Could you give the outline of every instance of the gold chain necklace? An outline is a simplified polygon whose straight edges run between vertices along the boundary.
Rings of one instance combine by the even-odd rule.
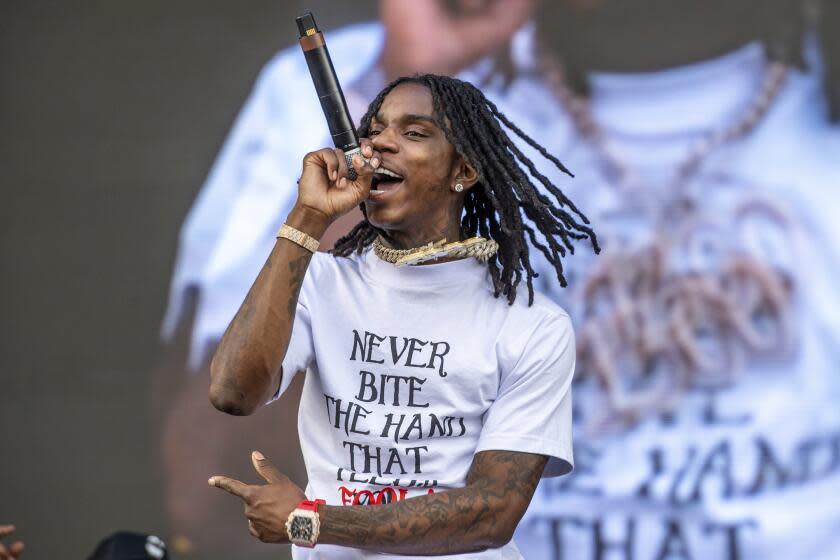
[[[679,406],[681,397],[694,387],[729,386],[748,361],[760,359],[773,351],[788,351],[796,340],[792,306],[796,285],[791,278],[770,264],[739,250],[724,255],[720,262],[703,271],[681,272],[672,262],[686,254],[692,231],[730,218],[717,207],[710,222],[703,200],[689,190],[708,157],[716,150],[748,136],[762,122],[785,85],[789,67],[779,62],[767,62],[760,86],[740,116],[697,141],[673,172],[665,196],[644,207],[650,214],[652,240],[635,249],[606,246],[608,255],[580,280],[581,335],[578,341],[578,376],[594,375],[607,396],[608,405],[587,421],[586,430],[597,433],[615,424],[633,424],[654,411],[671,411]],[[591,146],[601,163],[605,180],[632,206],[648,186],[638,168],[621,156],[594,113],[590,101],[574,93],[568,84],[562,64],[546,55],[542,60],[544,74],[580,136]],[[773,207],[750,198],[730,211],[733,216]],[[733,241],[728,228],[721,236]],[[685,224],[684,229],[674,227],[675,223]]]
[[[377,257],[396,266],[412,265],[444,257],[454,257],[458,258],[473,257],[484,263],[498,251],[498,242],[480,237],[475,237],[462,241],[447,243],[445,238],[438,241],[434,241],[420,247],[400,250],[385,246],[378,236],[373,243],[373,250]]]
[[[575,128],[594,150],[599,159],[606,178],[622,193],[634,197],[638,195],[640,172],[622,158],[593,113],[590,100],[575,93],[567,82],[564,64],[549,53],[540,53],[540,68],[554,94],[569,116]],[[789,69],[786,63],[767,61],[758,91],[741,115],[731,123],[715,130],[694,143],[685,159],[677,166],[668,191],[676,199],[686,200],[687,195],[685,191],[689,182],[697,173],[708,156],[717,149],[747,136],[760,124],[785,85]]]

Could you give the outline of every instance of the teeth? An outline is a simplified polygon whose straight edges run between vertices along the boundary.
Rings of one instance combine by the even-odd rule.
[[[404,179],[401,176],[383,167],[381,167],[376,170],[377,174],[378,173],[399,179]]]

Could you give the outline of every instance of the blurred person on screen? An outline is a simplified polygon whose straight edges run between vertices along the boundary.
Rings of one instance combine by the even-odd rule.
[[[840,295],[831,282],[840,272],[838,215],[840,205],[840,129],[831,122],[840,116],[840,68],[837,3],[770,0],[691,2],[687,0],[566,0],[558,2],[404,2],[382,1],[380,23],[351,26],[328,34],[334,63],[355,118],[389,77],[419,71],[451,73],[477,84],[522,128],[570,166],[577,178],[564,183],[605,238],[602,256],[577,258],[568,274],[571,290],[552,294],[580,326],[576,396],[578,463],[573,475],[541,485],[515,537],[526,558],[830,558],[840,556],[840,501],[824,499],[840,490],[840,386],[834,365],[840,353]],[[227,456],[226,428],[190,435],[199,417],[213,415],[206,400],[206,361],[274,243],[274,233],[294,200],[300,157],[329,138],[297,46],[279,54],[264,68],[184,226],[163,331],[167,340],[183,335],[196,387],[188,383],[170,417],[166,436],[171,488],[182,488],[176,481],[205,474],[197,457]],[[260,435],[295,446],[295,438],[265,427]],[[184,518],[201,519],[193,502],[179,509]],[[358,215],[341,224],[332,239],[353,225]]]

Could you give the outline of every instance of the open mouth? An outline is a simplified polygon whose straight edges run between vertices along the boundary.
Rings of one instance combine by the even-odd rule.
[[[369,198],[373,200],[380,198],[394,191],[402,184],[404,177],[382,166],[380,166],[374,174],[371,183],[371,189]]]

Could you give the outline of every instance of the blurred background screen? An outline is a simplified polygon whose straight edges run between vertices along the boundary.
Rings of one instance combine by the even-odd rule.
[[[840,290],[840,43],[840,3],[830,0],[389,0],[357,2],[4,0],[0,2],[0,263],[0,525],[13,522],[30,558],[83,558],[115,530],[157,534],[168,544],[172,558],[289,558],[289,548],[262,544],[249,537],[239,502],[207,487],[207,476],[221,473],[256,482],[248,453],[259,448],[298,484],[307,482],[295,425],[301,379],[277,402],[244,419],[215,412],[207,400],[209,359],[274,243],[274,234],[294,202],[302,156],[331,143],[298,43],[294,17],[311,9],[325,35],[353,117],[358,121],[377,92],[395,77],[422,72],[455,75],[480,87],[510,119],[574,171],[575,179],[550,176],[591,220],[605,250],[598,257],[583,251],[568,261],[564,290],[543,262],[538,287],[571,313],[577,335],[574,474],[542,482],[515,538],[526,559],[741,559],[840,558],[840,468]],[[321,246],[326,249],[362,216],[357,211],[332,226]]]

